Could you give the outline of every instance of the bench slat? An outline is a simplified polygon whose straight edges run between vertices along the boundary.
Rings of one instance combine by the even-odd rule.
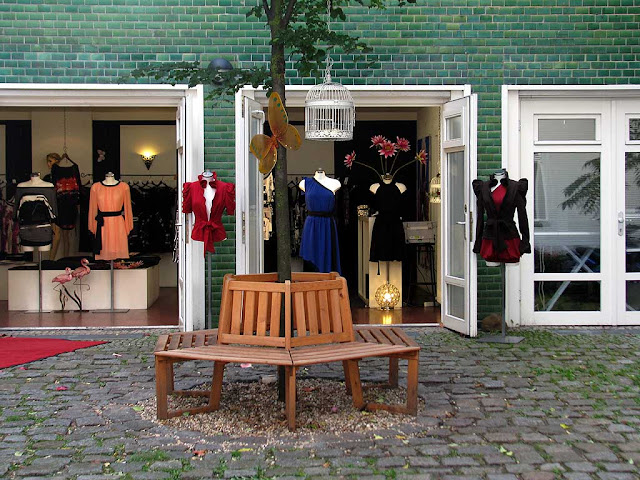
[[[256,329],[256,292],[251,291],[247,291],[245,295],[244,311],[243,326],[243,335],[253,335]]]
[[[413,347],[404,347],[388,345],[378,345],[353,342],[355,345],[348,343],[339,344],[345,346],[345,348],[334,348],[324,351],[318,350],[323,347],[314,347],[307,352],[304,352],[304,347],[291,352],[291,356],[294,366],[300,366],[338,361],[361,359],[369,357],[395,355],[411,354],[418,350]],[[337,347],[334,344],[330,347]]]
[[[182,348],[189,348],[192,346],[193,342],[194,334],[190,332],[186,332],[183,336],[181,347]]]
[[[342,326],[341,312],[340,305],[340,298],[338,290],[329,290],[329,300],[330,304],[329,306],[331,314],[331,320],[334,333],[340,333],[343,331]]]
[[[232,309],[232,320],[230,332],[234,334],[240,334],[241,330],[242,316],[242,305],[243,293],[240,289],[233,292]]]
[[[269,311],[269,292],[260,292],[258,297],[257,320],[256,335],[261,336],[265,336],[267,328],[267,319]]]
[[[392,343],[385,335],[380,332],[380,329],[372,329],[371,332],[372,336],[376,339],[377,343],[388,344],[392,344]]]
[[[156,352],[156,355],[176,359],[186,359],[212,361],[217,361],[231,363],[242,363],[249,362],[257,364],[280,365],[284,366],[292,364],[290,355],[286,350],[266,347],[240,347],[228,345],[214,345],[180,350]]]
[[[419,346],[417,342],[410,337],[400,328],[393,328],[394,333],[404,341],[406,345],[411,346],[417,347]]]
[[[271,304],[270,327],[270,337],[280,337],[280,314],[282,302],[282,294],[279,292],[272,292],[271,295]]]
[[[168,346],[168,350],[174,350],[176,349],[180,346],[181,336],[178,332],[178,334],[174,334],[170,335],[169,345]]]
[[[308,327],[308,331],[310,335],[318,335],[319,331],[318,324],[317,312],[316,291],[309,291],[305,293],[306,301],[306,312]]]
[[[294,307],[293,311],[295,324],[297,331],[298,336],[301,337],[306,336],[307,333],[306,328],[305,307],[304,302],[304,293],[300,292],[292,293],[293,297]]]
[[[164,351],[167,345],[167,343],[169,336],[165,334],[166,335],[160,335],[157,340],[154,352],[159,351]]]
[[[323,290],[318,292],[318,311],[320,319],[321,327],[321,334],[327,334],[331,333],[331,325],[328,299],[327,292]]]

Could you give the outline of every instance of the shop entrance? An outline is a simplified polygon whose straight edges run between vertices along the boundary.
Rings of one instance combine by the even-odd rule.
[[[59,178],[60,169],[50,173],[46,160],[47,153],[69,153],[58,166],[73,171],[74,194],[79,200],[72,205],[56,205],[69,211],[64,229],[58,226],[51,248],[33,252],[34,262],[42,256],[42,273],[35,270],[31,259],[22,254],[23,246],[14,245],[10,239],[3,242],[2,280],[0,291],[7,290],[0,302],[0,328],[156,327],[177,325],[186,330],[205,328],[203,247],[187,239],[185,215],[176,215],[181,203],[178,186],[195,178],[203,169],[203,103],[202,88],[160,86],[44,85],[6,85],[0,86],[0,154],[5,212],[16,207],[10,203],[17,184],[29,180],[32,172],[41,172],[41,180],[53,182],[57,194],[66,180]],[[111,310],[110,262],[94,260],[88,230],[90,186],[104,180],[106,172],[113,172],[116,181],[127,184],[131,199],[133,229],[127,237],[130,257],[115,260],[113,274],[114,309],[129,312],[100,314],[96,310]],[[8,153],[16,151],[16,137],[8,134],[6,123],[16,130],[18,121],[27,123],[32,142],[23,141],[22,148],[31,152],[17,160]],[[53,281],[57,275],[65,275],[64,266],[74,268],[82,258],[89,258],[91,270],[85,277],[64,283]],[[24,313],[41,309],[45,314]],[[42,278],[42,290],[38,285],[38,275]],[[79,311],[78,296],[84,311]]]
[[[475,113],[471,109],[469,87],[349,87],[356,103],[356,123],[353,142],[322,142],[304,141],[300,151],[289,152],[288,167],[292,219],[292,268],[299,271],[307,268],[298,252],[305,208],[299,201],[301,179],[312,177],[319,167],[330,177],[340,180],[342,186],[336,193],[336,212],[342,273],[346,277],[351,290],[354,321],[362,323],[444,325],[468,335],[475,335],[475,262],[471,262],[470,219],[473,207],[470,201],[470,179],[475,178]],[[266,129],[266,96],[261,90],[245,89],[237,96],[236,151],[238,206],[237,273],[250,273],[276,270],[275,233],[270,227],[273,209],[268,201],[269,180],[264,184],[255,159],[247,149],[252,136]],[[393,180],[407,186],[402,205],[402,221],[407,222],[432,222],[435,231],[432,242],[405,245],[401,262],[381,262],[369,262],[370,232],[375,219],[358,215],[358,208],[371,203],[371,185],[381,180],[371,169],[356,165],[350,169],[344,165],[345,155],[355,150],[358,161],[379,167],[376,151],[371,148],[371,136],[382,135],[395,142],[397,136],[409,140],[412,150],[397,159],[399,166],[411,160],[417,151],[425,149],[428,155],[428,166],[413,164],[399,172]],[[381,312],[374,296],[378,284],[386,284],[388,271],[389,282],[400,286],[403,307]],[[303,87],[292,87],[287,93],[289,120],[304,135],[304,100],[307,90]],[[429,183],[439,172],[442,192],[451,192],[441,203],[428,202]]]

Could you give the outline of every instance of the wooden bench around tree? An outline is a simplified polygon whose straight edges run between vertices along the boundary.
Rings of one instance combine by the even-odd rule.
[[[413,414],[417,413],[417,390],[419,346],[398,329],[381,334],[376,328],[370,331],[358,330],[357,339],[353,328],[346,281],[336,274],[305,274],[293,274],[292,282],[278,283],[275,274],[225,276],[217,338],[214,330],[171,335],[159,339],[155,352],[156,370],[157,416],[162,419],[183,414],[211,411],[219,408],[224,368],[227,363],[249,363],[282,366],[285,370],[285,396],[287,421],[290,431],[295,429],[296,370],[302,366],[339,361],[343,363],[346,384],[356,408],[380,408]],[[390,384],[397,383],[397,359],[403,358],[409,361],[407,397],[407,405],[364,404],[360,382],[358,361],[368,357],[390,357]],[[175,392],[174,386],[173,363],[188,360],[203,360],[215,362],[211,390],[207,392]],[[206,406],[184,410],[168,411],[168,393],[178,393],[210,396]],[[283,310],[285,323],[284,336],[280,336],[280,319]],[[395,361],[395,380],[392,370]]]

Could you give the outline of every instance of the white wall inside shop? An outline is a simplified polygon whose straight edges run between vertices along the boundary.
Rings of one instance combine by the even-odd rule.
[[[417,117],[417,139],[424,138],[428,136],[430,140],[429,155],[430,155],[429,176],[429,180],[433,178],[440,170],[440,107],[426,107],[418,110]],[[437,288],[437,301],[441,304],[441,282],[439,268],[442,250],[440,241],[441,235],[441,227],[440,204],[430,204],[429,209],[429,219],[436,222],[437,227],[435,265]]]
[[[143,175],[176,174],[175,125],[121,125],[120,130],[120,145],[121,175]],[[140,155],[146,152],[157,155],[148,170]]]

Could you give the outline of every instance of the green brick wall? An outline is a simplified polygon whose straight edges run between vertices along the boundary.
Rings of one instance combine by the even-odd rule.
[[[368,41],[380,63],[380,68],[367,70],[346,55],[335,55],[335,77],[345,84],[371,85],[470,84],[479,97],[478,138],[478,174],[484,176],[500,165],[500,85],[507,84],[599,85],[640,83],[640,13],[637,0],[449,0],[434,1],[418,0],[417,6],[395,7],[376,13],[360,7],[347,9],[349,24],[335,24],[335,28],[348,30]],[[35,83],[111,83],[120,75],[149,62],[204,60],[222,56],[241,67],[264,62],[269,58],[268,31],[262,23],[246,19],[245,13],[256,1],[222,0],[14,0],[0,4],[0,82]],[[207,165],[217,170],[223,179],[234,178],[234,112],[231,104],[208,102],[205,111],[205,152]],[[494,270],[479,266],[479,316],[497,309],[501,283]],[[223,274],[234,270],[235,256],[232,240],[219,248],[213,262],[214,311],[219,301],[219,290]],[[291,67],[287,71],[290,84],[315,83],[313,79],[300,79]],[[228,231],[233,229],[233,218],[225,220]]]

